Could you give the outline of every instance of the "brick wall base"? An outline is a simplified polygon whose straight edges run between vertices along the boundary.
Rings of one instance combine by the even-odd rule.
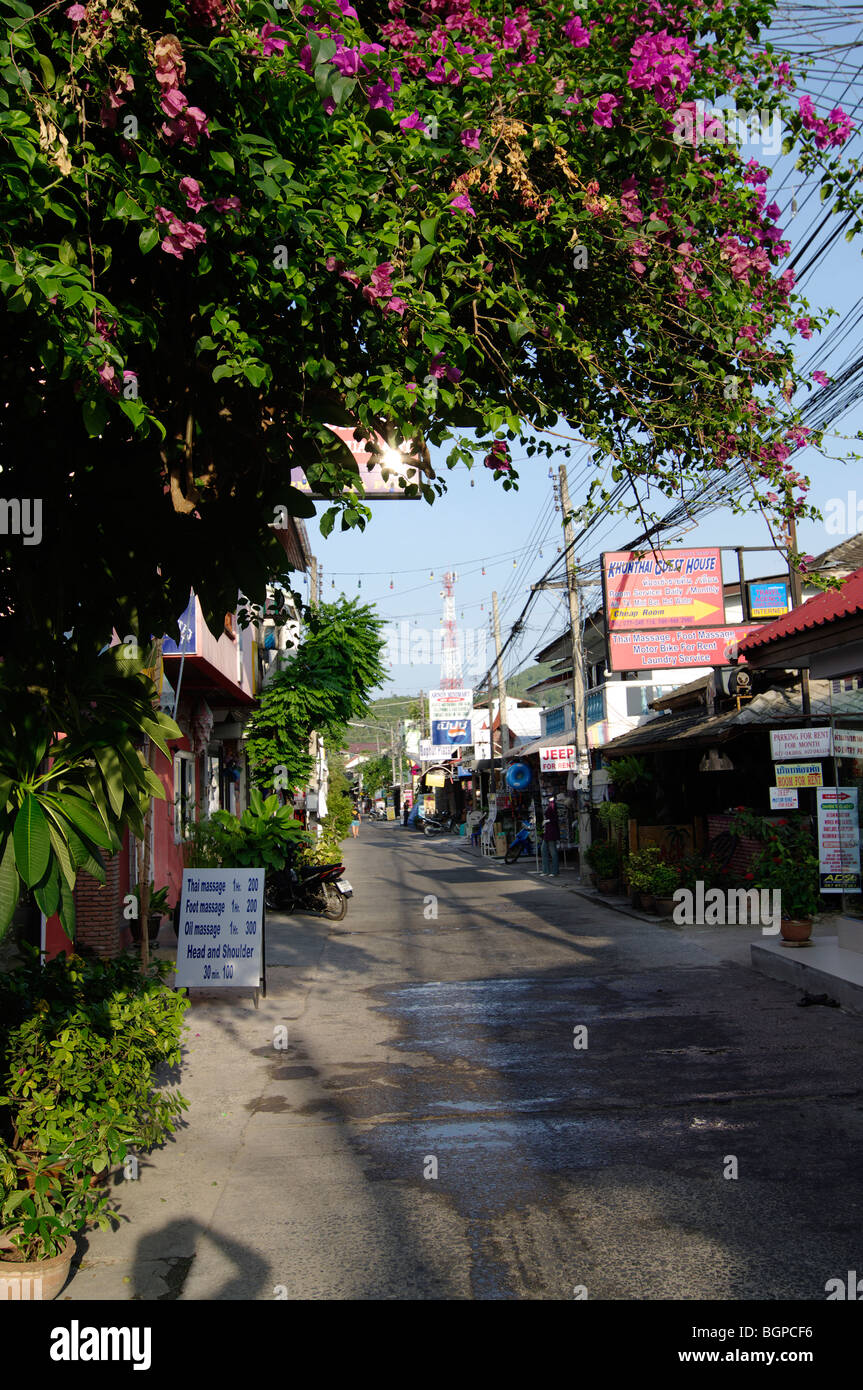
[[[91,876],[84,873],[79,874],[74,894],[76,913],[76,945],[87,947],[101,957],[111,959],[119,955],[121,950],[120,933],[124,922],[119,889],[119,856],[105,857],[106,873],[106,882],[104,886]]]

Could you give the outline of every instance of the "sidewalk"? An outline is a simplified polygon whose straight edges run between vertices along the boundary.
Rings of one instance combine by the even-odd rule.
[[[632,906],[629,896],[600,894],[597,889],[582,885],[577,866],[577,850],[566,851],[568,863],[564,865],[564,855],[560,855],[560,870],[557,877],[539,876],[534,856],[523,856],[512,866],[506,865],[500,856],[484,857],[478,847],[465,846],[463,840],[454,847],[507,874],[519,873],[550,887],[555,885],[580,898],[647,924],[672,931],[683,940],[696,944],[717,959],[734,963],[752,970],[751,946],[773,938],[763,936],[760,928],[747,925],[733,926],[677,925],[671,919],[648,913]],[[812,940],[835,937],[839,912],[820,915],[813,928]]]

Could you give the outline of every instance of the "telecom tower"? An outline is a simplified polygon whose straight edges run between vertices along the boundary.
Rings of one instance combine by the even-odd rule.
[[[441,653],[441,689],[462,689],[463,683],[462,662],[458,644],[453,591],[459,576],[454,572],[447,572],[443,577],[444,587],[440,595],[444,599],[443,614],[443,639]]]

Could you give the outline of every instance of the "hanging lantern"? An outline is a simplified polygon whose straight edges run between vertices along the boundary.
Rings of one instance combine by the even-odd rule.
[[[394,583],[392,579],[392,577],[390,583],[389,587],[391,591],[392,590],[394,589]]]
[[[481,572],[483,576],[486,574],[486,570],[484,566],[483,566]]]

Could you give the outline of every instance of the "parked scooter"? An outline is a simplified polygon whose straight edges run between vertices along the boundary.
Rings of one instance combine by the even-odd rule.
[[[507,849],[504,857],[506,864],[514,864],[523,853],[535,855],[535,845],[531,838],[533,827],[531,821],[525,821],[517,834]]]
[[[437,834],[446,833],[458,834],[460,822],[456,814],[437,814],[435,815],[426,815],[423,821],[423,831],[426,836],[433,836]]]
[[[268,909],[289,912],[298,911],[324,915],[330,920],[339,921],[345,917],[349,899],[353,892],[351,884],[340,876],[344,873],[344,866],[340,864],[302,866],[298,868],[288,867],[279,871],[267,870],[265,900]]]

